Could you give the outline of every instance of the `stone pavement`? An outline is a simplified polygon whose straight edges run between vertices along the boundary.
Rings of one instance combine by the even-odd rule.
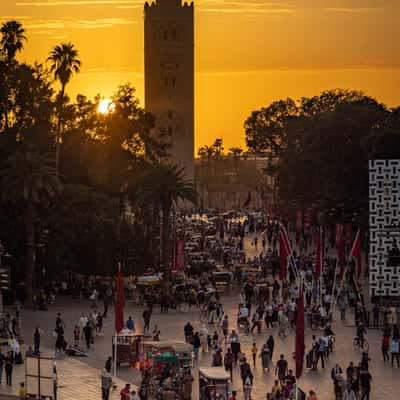
[[[80,359],[69,358],[57,359],[60,386],[59,398],[71,400],[100,400],[100,372],[111,351],[111,338],[113,331],[114,316],[111,308],[108,318],[104,322],[104,336],[96,338],[93,348],[88,350],[89,357]],[[335,349],[324,370],[320,369],[316,372],[305,370],[298,385],[307,391],[311,389],[316,390],[319,400],[334,400],[330,371],[337,361],[344,370],[351,361],[358,363],[361,358],[360,352],[353,349],[352,343],[355,335],[355,328],[351,326],[353,318],[350,314],[347,321],[343,323],[336,318],[332,327],[336,335]],[[56,304],[50,306],[48,311],[21,310],[21,325],[25,342],[31,345],[34,327],[38,325],[44,332],[42,336],[42,345],[47,348],[54,348],[54,340],[52,336],[57,312],[61,312],[66,325],[65,339],[72,343],[72,331],[81,313],[90,313],[90,302],[86,300],[80,301],[59,297]],[[373,378],[371,400],[397,400],[400,396],[400,368],[393,368],[382,360],[380,352],[381,331],[370,329],[367,338],[370,345],[370,368]],[[151,322],[151,328],[157,323],[161,330],[161,340],[175,339],[183,341],[183,328],[187,321],[191,321],[197,331],[200,325],[198,309],[182,313],[172,311],[167,314],[162,314],[155,308]],[[262,334],[246,335],[240,330],[241,342],[244,353],[250,358],[252,342],[256,342],[259,349],[271,333],[275,339],[274,362],[282,352],[289,362],[289,368],[295,368],[292,354],[294,350],[295,332],[291,329],[286,338],[279,338],[277,328],[269,329],[263,328]],[[253,400],[264,400],[274,381],[273,366],[270,373],[261,371],[259,360],[255,368],[253,368],[254,380]],[[229,317],[231,328],[236,328],[236,320],[239,289],[235,288],[229,293],[225,293],[222,299],[226,313]],[[134,368],[119,368],[118,373],[118,389],[128,382],[139,384],[141,375]],[[193,371],[193,375],[196,379],[193,392],[193,399],[198,400],[198,365],[211,366],[210,353],[202,354]],[[131,314],[139,330],[141,328],[143,308],[128,303],[125,309],[125,319]],[[0,385],[0,394],[15,393],[24,375],[24,366],[15,366],[15,389],[8,392],[4,385]],[[238,399],[242,399],[241,384],[239,374],[236,369],[233,379],[232,388],[239,391]],[[312,331],[306,327],[306,348],[310,349]],[[249,234],[245,245],[250,256],[257,251],[249,245],[251,237]],[[217,327],[209,324],[208,328],[211,335]],[[114,394],[113,400],[119,398]]]
[[[57,358],[56,362],[58,374],[58,385],[57,400],[93,400],[101,398],[100,374],[100,370],[89,366],[78,359],[68,357]],[[4,384],[0,386],[0,400],[3,400],[2,395],[18,396],[19,383],[25,381],[25,364],[22,365],[15,365],[13,369],[13,386],[9,387]],[[119,392],[126,382],[115,377],[116,389],[111,393],[110,400],[115,400],[119,399]],[[131,390],[135,390],[134,386]]]

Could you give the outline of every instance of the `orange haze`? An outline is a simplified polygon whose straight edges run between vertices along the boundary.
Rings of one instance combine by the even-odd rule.
[[[243,122],[251,111],[279,98],[309,96],[326,89],[339,87],[363,90],[389,105],[400,104],[400,0],[197,0],[196,5],[196,147],[210,143],[217,137],[223,137],[225,148],[244,144]],[[130,82],[136,87],[139,98],[143,101],[143,0],[0,0],[0,20],[16,19],[23,23],[29,40],[19,59],[23,62],[44,61],[53,45],[70,40],[78,48],[82,62],[82,72],[73,79],[66,91],[73,96],[79,92],[93,97],[97,92],[108,98],[119,84]]]

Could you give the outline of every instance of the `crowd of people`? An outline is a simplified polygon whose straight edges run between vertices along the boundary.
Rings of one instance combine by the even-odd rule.
[[[315,275],[316,244],[312,234],[302,236],[290,234],[289,239],[294,248],[286,279],[278,279],[280,265],[278,239],[281,223],[277,221],[253,221],[239,220],[233,222],[225,221],[216,231],[216,240],[204,246],[233,273],[234,281],[230,284],[237,288],[237,313],[233,322],[225,309],[224,296],[218,293],[210,268],[195,276],[196,284],[187,281],[171,287],[171,295],[167,299],[160,290],[148,287],[140,299],[144,306],[140,316],[132,314],[126,320],[121,334],[133,333],[141,326],[146,337],[154,341],[160,341],[162,325],[156,320],[155,304],[161,304],[161,313],[167,313],[174,302],[185,301],[207,315],[203,321],[187,321],[182,333],[186,342],[193,346],[194,365],[199,366],[199,360],[208,360],[210,366],[224,368],[230,376],[232,389],[229,400],[235,400],[241,391],[245,400],[250,400],[257,385],[255,370],[259,368],[274,382],[266,395],[271,400],[303,399],[317,400],[316,390],[303,393],[291,367],[293,352],[282,354],[275,352],[276,343],[295,333],[301,282],[303,286],[306,320],[306,333],[311,330],[305,356],[305,368],[310,374],[327,370],[336,345],[336,337],[333,331],[335,310],[342,321],[354,315],[356,326],[354,347],[360,350],[360,360],[350,361],[347,367],[337,364],[329,366],[333,392],[336,400],[370,400],[372,376],[369,366],[371,357],[365,347],[368,321],[359,282],[355,276],[354,262],[349,260],[345,275],[340,278],[328,234],[322,243],[325,250],[321,278]],[[57,315],[53,333],[55,354],[58,358],[65,355],[88,356],[97,339],[103,336],[103,325],[115,296],[114,284],[99,285],[91,279],[84,288],[90,301],[91,311],[80,315],[75,324],[67,327],[61,312]],[[394,367],[400,367],[400,337],[395,308],[385,312],[382,320],[382,309],[376,304],[372,311],[373,321],[370,326],[383,326],[381,349],[383,361]],[[7,384],[12,384],[12,364],[24,361],[19,346],[19,307],[15,307],[15,316],[6,315],[5,323],[10,339],[10,350],[4,355],[0,351],[0,377],[4,366]],[[168,386],[158,394],[162,400],[190,399],[193,378],[190,371],[184,370],[181,379],[187,382],[178,394],[172,386]],[[103,400],[109,400],[110,394],[115,387],[112,374],[113,359],[108,357],[100,377]],[[145,376],[138,391],[127,385],[119,391],[121,400],[147,400]],[[32,344],[24,356],[40,355],[43,332],[38,325],[32,335]],[[244,240],[250,242],[252,257],[245,256]],[[253,338],[251,348],[242,345]],[[98,310],[99,302],[103,303],[103,311]],[[76,286],[74,294],[83,294]],[[240,262],[244,267],[236,268]]]

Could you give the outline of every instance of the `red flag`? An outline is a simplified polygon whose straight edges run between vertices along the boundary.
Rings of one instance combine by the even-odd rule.
[[[248,207],[251,201],[251,193],[249,190],[248,195],[243,205],[243,208],[247,207],[247,205]]]
[[[124,325],[124,315],[125,297],[123,283],[123,278],[122,273],[120,267],[119,269],[117,279],[117,300],[115,306],[115,328],[116,332],[120,332],[123,329]]]
[[[305,351],[304,332],[304,303],[303,288],[301,287],[300,291],[300,295],[298,303],[297,317],[296,324],[295,352],[295,361],[296,367],[295,374],[297,379],[299,379],[302,373],[304,356]]]
[[[362,271],[361,256],[361,242],[360,231],[358,228],[353,244],[350,254],[350,257],[353,257],[357,259],[357,274],[358,278],[360,276]]]
[[[287,259],[290,254],[290,249],[288,239],[286,235],[283,231],[284,230],[280,230],[279,235],[279,243],[280,247],[279,254],[280,269],[279,278],[281,280],[285,280],[287,275]]]
[[[336,224],[335,229],[335,241],[337,248],[339,245],[340,241],[343,241],[342,237],[343,229],[343,225],[341,224]]]
[[[344,245],[343,240],[341,237],[337,244],[338,248],[338,256],[339,270],[339,274],[340,278],[342,278],[344,274],[345,265],[344,252]]]
[[[316,259],[316,277],[318,280],[322,273],[323,263],[323,251],[322,234],[322,230],[320,227],[319,232],[317,239]]]

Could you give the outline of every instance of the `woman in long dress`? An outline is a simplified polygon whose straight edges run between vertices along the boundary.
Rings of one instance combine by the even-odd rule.
[[[271,359],[270,354],[270,350],[267,344],[265,343],[262,348],[259,357],[261,358],[262,368],[263,370],[267,369],[269,373],[270,369],[270,365]]]

